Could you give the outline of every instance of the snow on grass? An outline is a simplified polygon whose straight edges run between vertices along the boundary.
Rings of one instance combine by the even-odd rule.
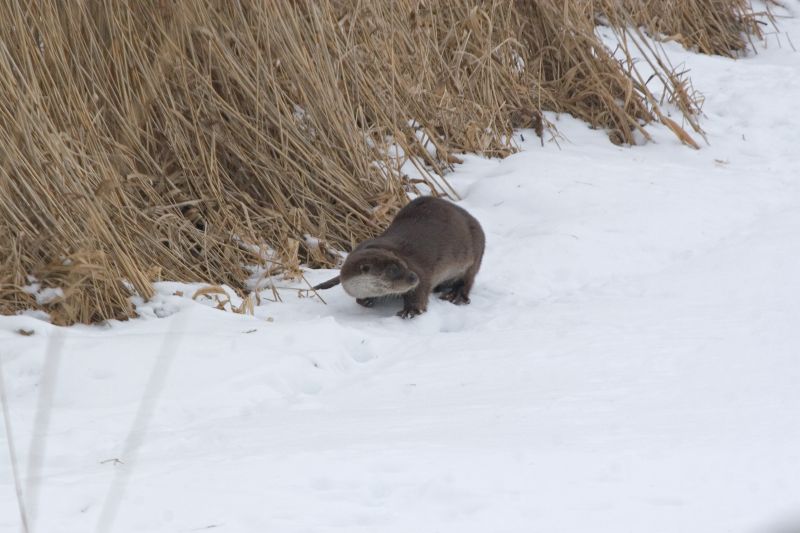
[[[138,302],[142,319],[93,327],[56,328],[30,316],[0,317],[0,354],[34,532],[95,532],[100,519],[107,531],[356,532],[779,532],[800,528],[800,149],[800,54],[772,39],[756,56],[736,61],[692,54],[668,43],[670,59],[689,66],[694,83],[706,95],[704,127],[710,144],[697,152],[682,146],[662,127],[649,128],[656,142],[635,148],[613,146],[602,133],[566,116],[549,116],[565,138],[542,146],[531,131],[517,133],[523,151],[501,161],[468,156],[449,178],[487,232],[487,254],[468,307],[433,300],[428,313],[409,322],[396,318],[397,303],[362,309],[338,287],[322,294],[328,304],[293,290],[281,290],[282,303],[263,301],[253,317],[215,310],[213,297],[191,299],[199,286],[163,283],[151,303]],[[8,457],[0,450],[0,531],[17,531],[18,520]],[[800,44],[800,22],[784,19],[783,30]],[[308,272],[312,284],[330,278],[336,271]],[[36,405],[52,406],[46,419]]]

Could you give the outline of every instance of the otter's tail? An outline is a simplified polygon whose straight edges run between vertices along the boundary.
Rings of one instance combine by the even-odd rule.
[[[341,280],[339,275],[333,278],[317,285],[312,288],[314,290],[322,290],[331,288],[339,284]]]

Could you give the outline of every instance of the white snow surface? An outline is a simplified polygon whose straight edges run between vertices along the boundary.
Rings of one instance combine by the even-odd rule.
[[[655,142],[635,147],[614,147],[603,133],[569,117],[551,117],[565,138],[542,146],[531,131],[516,134],[523,151],[501,161],[470,156],[448,178],[487,233],[487,252],[468,307],[432,299],[428,313],[407,322],[394,316],[398,303],[362,309],[338,287],[322,293],[328,304],[280,288],[283,303],[263,302],[252,317],[221,311],[190,298],[195,287],[163,282],[154,301],[139,305],[143,318],[104,326],[57,328],[32,316],[0,317],[0,347],[13,436],[31,531],[47,533],[96,532],[520,532],[776,533],[800,531],[800,67],[800,57],[784,34],[800,46],[800,21],[782,19],[781,47],[775,35],[748,58],[736,60],[692,54],[673,44],[665,45],[674,64],[685,62],[696,86],[706,94],[703,122],[710,143],[697,152],[681,145],[663,126],[649,127]],[[0,532],[21,530],[5,432],[0,438]],[[327,280],[335,271],[312,271],[309,281]]]

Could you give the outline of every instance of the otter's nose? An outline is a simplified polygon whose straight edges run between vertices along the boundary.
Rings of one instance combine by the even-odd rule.
[[[408,282],[412,284],[417,283],[418,281],[418,277],[414,272],[410,272],[407,277]]]

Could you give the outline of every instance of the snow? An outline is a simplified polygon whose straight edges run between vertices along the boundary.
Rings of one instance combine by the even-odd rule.
[[[33,277],[29,281],[29,285],[23,287],[23,291],[34,296],[38,304],[42,305],[47,304],[55,300],[64,296],[62,288],[43,288]]]
[[[35,532],[411,532],[787,532],[800,530],[800,152],[800,54],[773,35],[757,54],[737,61],[688,53],[673,43],[665,45],[674,64],[685,63],[706,98],[703,123],[710,144],[697,152],[681,145],[664,127],[649,127],[655,142],[634,148],[613,146],[604,135],[569,117],[549,115],[565,138],[542,145],[531,131],[517,133],[522,152],[500,161],[468,156],[449,179],[487,232],[487,254],[468,307],[433,300],[426,314],[407,322],[395,317],[397,303],[362,309],[338,287],[322,293],[327,304],[281,285],[282,303],[263,300],[253,317],[215,309],[213,297],[191,300],[199,285],[162,283],[154,300],[139,305],[143,318],[91,327],[56,328],[32,316],[0,317],[0,353],[29,518]],[[0,532],[20,530],[5,434],[0,441]],[[800,19],[784,19],[781,28],[800,44]],[[336,271],[313,271],[307,277],[312,284],[330,278]]]

